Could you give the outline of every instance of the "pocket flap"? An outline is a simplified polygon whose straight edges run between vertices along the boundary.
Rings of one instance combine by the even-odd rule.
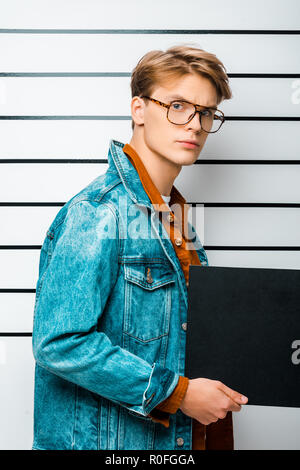
[[[175,283],[175,276],[173,271],[168,266],[160,264],[152,264],[131,263],[124,265],[125,279],[138,285],[148,290],[152,290],[167,284]]]

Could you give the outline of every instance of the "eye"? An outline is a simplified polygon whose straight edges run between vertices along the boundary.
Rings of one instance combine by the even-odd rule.
[[[212,117],[212,112],[209,110],[204,110],[203,112],[202,110],[202,115],[206,117]]]
[[[180,102],[175,102],[171,103],[171,106],[174,110],[179,111],[183,109],[183,104]]]

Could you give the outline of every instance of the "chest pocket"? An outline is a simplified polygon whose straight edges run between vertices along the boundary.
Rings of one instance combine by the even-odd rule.
[[[160,338],[169,334],[169,328],[171,308],[172,290],[175,285],[175,274],[168,265],[161,264],[145,263],[131,263],[124,265],[125,285],[125,307],[123,331],[125,334],[142,342],[149,342]]]

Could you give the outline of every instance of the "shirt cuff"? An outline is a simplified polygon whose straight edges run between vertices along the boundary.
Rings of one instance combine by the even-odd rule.
[[[171,395],[166,399],[155,407],[148,416],[154,421],[162,424],[168,428],[169,426],[169,413],[173,414],[177,412],[183,399],[186,392],[188,386],[189,380],[188,378],[183,376],[179,376],[179,379],[177,385]]]

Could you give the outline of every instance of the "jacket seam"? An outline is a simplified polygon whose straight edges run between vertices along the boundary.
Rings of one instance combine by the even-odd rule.
[[[74,449],[75,445],[75,438],[76,428],[77,414],[77,410],[78,392],[78,388],[77,384],[75,384],[75,388],[74,393],[75,397],[74,398],[74,425],[73,429],[72,444],[72,450]]]
[[[49,233],[53,235],[53,232],[63,223],[68,212],[73,206],[81,202],[86,201],[91,202],[95,202],[99,203],[103,197],[107,194],[116,186],[122,182],[119,178],[118,180],[110,185],[104,190],[100,190],[100,194],[99,192],[97,196],[91,197],[86,196],[88,195],[84,195],[78,199],[75,200],[67,206],[68,202],[62,207],[66,207],[66,211],[62,219],[63,220],[60,220],[54,225],[48,229]]]
[[[167,393],[168,389],[174,380],[174,376],[172,376],[168,375],[166,379],[161,381],[163,382],[161,384],[163,395],[164,395]],[[145,410],[147,413],[148,415],[157,405],[157,404],[164,400],[160,399],[160,401],[153,406],[152,405],[152,409],[150,404],[150,411],[147,402],[145,405]],[[175,389],[176,385],[175,386],[173,390]],[[177,382],[175,382],[178,383],[178,379]],[[175,372],[174,374],[176,375]],[[153,374],[153,371],[152,372]]]
[[[101,426],[102,408],[102,401],[101,397],[98,401],[97,426],[97,450],[100,450],[100,446],[101,430]]]
[[[117,227],[118,231],[118,259],[121,252],[122,255],[122,251],[120,251],[120,247],[122,243],[122,239],[120,236],[120,226],[119,222],[120,218],[118,213],[116,213],[117,211],[113,205],[110,201],[105,201],[101,204],[101,208],[104,205],[108,207],[113,215],[116,222]],[[79,200],[78,200],[69,206],[62,220],[61,220],[53,227],[51,229],[54,235],[54,233],[60,225],[64,222],[68,212],[75,205],[85,201],[88,202],[100,202],[96,199],[93,199],[83,198]]]

